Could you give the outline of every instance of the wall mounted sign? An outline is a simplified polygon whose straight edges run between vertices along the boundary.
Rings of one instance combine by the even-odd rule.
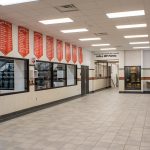
[[[13,48],[12,45],[12,24],[6,21],[0,20],[0,51],[5,55],[6,55],[10,52],[11,52]]]
[[[68,63],[71,59],[71,56],[70,43],[65,43],[65,58]]]
[[[75,64],[77,60],[77,47],[74,45],[72,45],[72,60]]]
[[[18,29],[18,50],[21,56],[24,57],[28,55],[29,53],[29,29],[28,29],[24,27],[19,26]]]
[[[100,53],[95,55],[95,60],[109,60],[112,59],[110,60],[116,59],[114,60],[119,59],[119,53],[117,52],[102,52]]]
[[[83,61],[83,52],[81,47],[79,47],[78,50],[78,60],[81,65]]]
[[[59,62],[61,62],[63,58],[63,42],[62,41],[57,39],[57,49],[56,47],[57,51],[57,58]]]
[[[54,38],[50,36],[46,36],[46,52],[47,58],[51,61],[54,57]]]
[[[43,35],[41,33],[35,32],[34,33],[34,54],[38,60],[40,58],[43,56]]]

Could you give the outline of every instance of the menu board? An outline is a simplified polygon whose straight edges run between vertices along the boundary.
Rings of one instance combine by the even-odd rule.
[[[6,55],[10,52],[11,52],[13,48],[12,47],[12,24],[6,21],[0,20],[0,51],[5,55]]]
[[[18,50],[21,56],[24,57],[29,54],[29,29],[27,29],[24,27],[19,26],[18,29]]]
[[[50,61],[54,58],[54,38],[49,36],[46,36],[46,52],[47,56]]]
[[[61,62],[63,58],[63,42],[62,41],[57,39],[57,58],[59,62]]]
[[[78,60],[81,65],[83,61],[83,55],[82,48],[80,46],[78,49]]]
[[[77,47],[74,45],[72,45],[72,60],[75,64],[77,60]]]
[[[71,59],[71,54],[70,47],[70,43],[65,43],[65,58],[68,63]]]
[[[34,54],[36,57],[38,59],[43,56],[43,35],[41,33],[35,32],[34,33]]]

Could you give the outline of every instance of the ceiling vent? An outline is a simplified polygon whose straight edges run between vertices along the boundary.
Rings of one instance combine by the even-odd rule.
[[[106,32],[102,32],[100,33],[93,33],[97,36],[105,36],[109,34]]]
[[[54,7],[60,12],[66,12],[79,11],[79,9],[73,4],[67,4],[69,5],[65,5]]]

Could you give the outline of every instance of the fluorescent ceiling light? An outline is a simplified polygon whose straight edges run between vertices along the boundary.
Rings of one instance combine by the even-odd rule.
[[[108,13],[106,14],[108,18],[116,18],[127,17],[140,16],[141,16],[145,15],[145,11],[143,10],[138,10],[134,11],[130,11],[120,12],[112,13]]]
[[[150,49],[150,47],[148,46],[144,46],[146,47],[133,47],[133,49]]]
[[[116,26],[117,29],[121,29],[134,28],[138,28],[147,27],[147,24],[132,24],[130,25],[120,25]]]
[[[98,46],[110,46],[110,44],[92,44],[91,46],[97,47]]]
[[[103,49],[99,49],[102,50],[116,50],[116,48],[101,48]]]
[[[0,0],[0,5],[4,6],[9,5],[11,5],[23,3],[35,1],[39,1],[37,0]]]
[[[61,30],[61,32],[66,33],[70,33],[83,32],[87,32],[89,30],[85,28],[81,28],[79,29],[75,29],[65,30]]]
[[[69,18],[60,18],[58,19],[44,20],[38,22],[48,25],[46,24],[55,24],[66,23],[73,22],[73,20]]]
[[[101,40],[101,38],[84,38],[82,39],[78,39],[81,41],[92,41],[97,40]]]
[[[136,44],[149,44],[150,42],[148,41],[145,41],[141,42],[130,42],[129,44],[133,45]]]
[[[147,33],[146,35],[132,35],[124,36],[124,38],[137,38],[148,37]]]

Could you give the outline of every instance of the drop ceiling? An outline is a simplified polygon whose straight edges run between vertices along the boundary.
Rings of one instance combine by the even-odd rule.
[[[11,22],[17,25],[21,25],[26,27],[43,33],[49,35],[59,38],[65,41],[70,42],[79,46],[81,46],[91,51],[99,51],[101,47],[92,47],[91,44],[110,43],[111,47],[115,47],[119,50],[132,50],[133,46],[129,44],[129,42],[148,41],[150,40],[148,38],[132,39],[125,39],[124,37],[125,35],[144,34],[150,34],[150,0],[38,0],[40,1],[8,6],[0,6],[0,18]],[[106,13],[137,10],[140,10],[144,9],[146,14],[145,16],[132,17],[126,18],[111,19],[107,18]],[[66,17],[70,18],[75,21],[71,23],[62,24],[50,25],[43,25],[37,21],[43,20],[61,18],[66,18]],[[115,25],[134,24],[141,24],[146,22],[147,26],[146,28],[126,29],[120,30],[116,29]],[[64,5],[68,5],[72,4],[77,7],[78,11],[64,12],[60,12],[55,8]],[[90,32],[76,33],[65,34],[59,31],[61,30],[72,29],[75,28],[87,28]],[[100,41],[79,41],[79,39],[84,38],[90,38],[92,37],[99,37],[103,39]],[[94,33],[105,33],[104,35],[98,36]]]

